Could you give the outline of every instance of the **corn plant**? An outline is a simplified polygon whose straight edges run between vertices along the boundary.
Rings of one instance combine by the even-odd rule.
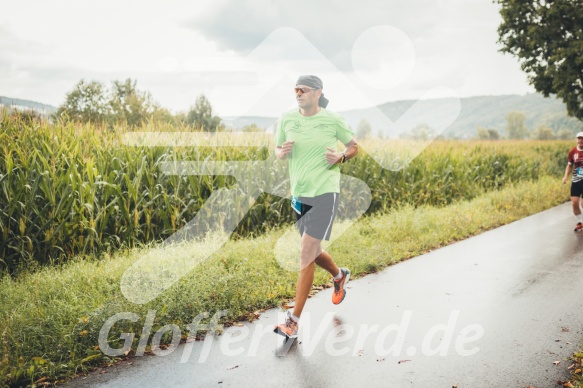
[[[135,147],[124,145],[120,137],[129,129],[91,124],[80,125],[26,120],[5,114],[0,117],[0,269],[10,273],[33,269],[37,266],[62,262],[76,255],[88,255],[165,239],[181,228],[194,217],[215,190],[234,187],[234,178],[223,175],[165,175],[159,166],[168,161],[187,160],[205,163],[233,160],[259,163],[268,157],[269,151],[264,148],[250,147],[175,147]],[[499,189],[510,183],[533,179],[546,175],[561,175],[570,142],[507,141],[483,142],[435,141],[400,171],[384,170],[367,152],[367,146],[376,147],[375,157],[395,158],[396,150],[412,147],[403,140],[375,140],[373,144],[363,143],[358,157],[342,166],[342,173],[364,180],[371,189],[372,199],[369,214],[402,205],[428,205],[443,206],[459,200],[471,199],[487,191]],[[226,208],[247,209],[245,205],[216,201],[210,204],[212,214],[220,214],[226,222],[233,217],[244,217],[235,231],[235,237],[261,234],[271,228],[293,220],[293,215],[286,198],[263,193],[247,214],[222,214]],[[253,177],[256,186],[277,185],[286,179],[282,162],[275,162],[269,174],[259,174]],[[187,128],[165,126],[157,127],[148,122],[140,131],[183,131]],[[348,193],[347,201],[359,201],[359,193]],[[206,233],[210,225],[199,224],[197,232]],[[260,183],[258,179],[271,179]]]

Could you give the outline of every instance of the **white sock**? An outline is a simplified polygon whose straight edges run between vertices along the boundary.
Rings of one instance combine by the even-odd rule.
[[[299,321],[299,317],[294,316],[296,315],[290,314],[291,318],[297,323]]]
[[[576,215],[576,216],[578,223],[583,223],[583,214],[578,214],[580,215]]]
[[[340,280],[342,278],[343,274],[341,268],[339,268],[339,273],[332,279],[336,280]]]

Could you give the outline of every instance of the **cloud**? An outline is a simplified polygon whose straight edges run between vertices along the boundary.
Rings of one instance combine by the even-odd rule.
[[[299,73],[313,72],[322,76],[333,110],[351,109],[399,99],[417,99],[433,86],[450,86],[464,95],[503,92],[522,92],[525,82],[515,59],[498,53],[496,29],[501,17],[490,0],[413,0],[394,2],[375,0],[316,2],[301,0],[291,2],[256,0],[170,0],[166,2],[139,5],[112,0],[86,5],[70,0],[35,4],[35,13],[29,13],[29,3],[0,0],[0,91],[10,97],[36,100],[57,106],[80,79],[100,81],[108,85],[114,80],[137,79],[139,89],[148,90],[159,103],[175,111],[188,108],[201,92],[210,97],[218,112],[226,115],[244,113],[242,101],[250,101],[245,91],[261,91],[283,75],[289,79],[274,90],[294,103],[290,87]],[[390,39],[376,39],[378,48],[366,43],[370,32],[380,26],[389,26],[402,32],[414,49],[415,61],[406,62],[397,45],[392,44]],[[272,98],[256,103],[256,114],[271,115],[288,101]],[[347,81],[369,98],[369,102],[356,98],[346,85]],[[414,66],[413,70],[397,75],[392,66]],[[232,94],[229,98],[221,96],[218,90],[230,85]],[[392,74],[385,82],[377,82],[385,74]],[[273,39],[272,33],[278,33],[281,39]],[[355,52],[361,61],[353,62]],[[332,62],[333,71],[326,65]],[[258,77],[267,74],[274,77]]]
[[[186,21],[184,25],[216,43],[222,50],[248,54],[276,29],[283,27],[290,27],[300,32],[340,71],[360,73],[357,81],[369,80],[368,85],[382,72],[394,74],[401,66],[403,82],[407,79],[408,98],[415,98],[413,91],[426,89],[446,82],[446,86],[459,87],[483,54],[479,46],[489,41],[487,57],[500,57],[493,45],[497,38],[496,29],[500,17],[495,6],[488,0],[415,0],[395,2],[380,0],[340,0],[332,2],[317,2],[301,0],[291,2],[255,0],[221,0],[211,7],[207,7],[196,17]],[[367,43],[360,39],[379,26],[388,26],[400,30],[414,48],[414,65],[407,61],[399,44],[372,47],[366,52],[355,48],[365,48]],[[291,42],[271,51],[277,54],[263,60],[274,63],[279,61],[298,62],[309,60],[308,54],[294,48]],[[414,66],[414,71],[404,71],[403,66]],[[366,67],[377,70],[365,75]],[[379,84],[392,85],[388,80]],[[391,39],[377,39],[379,43]]]
[[[32,40],[20,37],[4,25],[0,24],[0,64],[10,64],[16,62],[17,60],[32,61],[35,57],[49,54],[50,50],[45,47],[41,44]]]
[[[248,53],[273,31],[281,27],[291,27],[299,31],[331,61],[341,70],[350,70],[350,54],[352,46],[360,34],[371,27],[379,25],[393,25],[414,36],[418,33],[412,27],[421,26],[432,21],[429,17],[420,17],[420,11],[435,17],[433,1],[413,1],[397,5],[382,0],[366,0],[362,1],[342,0],[331,2],[316,2],[304,0],[290,2],[254,0],[231,1],[224,0],[196,17],[186,22],[186,25],[216,42],[222,49]],[[291,56],[301,57],[302,53],[292,53]]]

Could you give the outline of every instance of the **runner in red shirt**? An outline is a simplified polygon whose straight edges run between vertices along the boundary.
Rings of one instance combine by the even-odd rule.
[[[583,229],[583,216],[581,213],[581,198],[583,194],[583,131],[576,134],[577,142],[577,146],[571,149],[568,155],[568,163],[563,180],[563,184],[567,183],[569,175],[572,173],[572,180],[570,192],[571,192],[571,198],[574,215],[577,217],[577,224],[574,231],[578,231]]]

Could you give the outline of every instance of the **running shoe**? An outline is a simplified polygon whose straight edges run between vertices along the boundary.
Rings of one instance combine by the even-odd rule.
[[[345,288],[350,278],[350,271],[346,268],[340,268],[343,275],[341,279],[333,281],[334,286],[334,290],[332,296],[332,301],[334,304],[338,304],[342,302],[346,296],[346,292]]]
[[[580,222],[578,222],[574,230],[574,231],[578,231],[583,229],[583,224]]]
[[[298,323],[293,319],[289,310],[288,309],[286,318],[285,323],[274,326],[274,333],[280,334],[289,338],[297,338],[298,328]]]

